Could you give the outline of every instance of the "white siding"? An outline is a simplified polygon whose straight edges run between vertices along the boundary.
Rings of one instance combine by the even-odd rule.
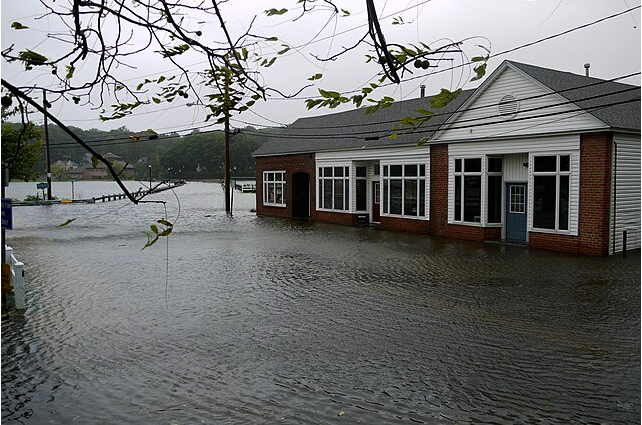
[[[621,252],[623,248],[623,231],[627,230],[627,250],[641,248],[641,185],[640,178],[641,172],[640,151],[640,137],[617,135],[614,138],[614,160],[616,155],[617,161],[613,169],[615,186],[615,199],[612,194],[609,252],[614,253]],[[613,224],[615,220],[615,251],[613,251]]]
[[[523,154],[518,154],[506,155],[503,160],[503,176],[504,182],[527,182],[528,178],[528,165],[529,157],[527,153]]]
[[[567,101],[529,77],[508,66],[479,96],[471,102],[461,114],[455,116],[454,120],[444,132],[437,135],[434,141],[440,142],[482,138],[512,137],[578,131],[585,131],[589,129],[605,128],[603,123],[571,104],[552,106]],[[509,93],[519,100],[519,113],[512,119],[504,119],[499,115],[498,106],[500,99]]]
[[[453,143],[448,146],[449,155],[454,156],[463,157],[467,156],[471,157],[483,155],[492,155],[513,154],[533,152],[554,152],[574,150],[579,150],[580,146],[580,139],[579,135],[566,135],[562,136],[532,137],[505,140],[483,141],[460,143]]]

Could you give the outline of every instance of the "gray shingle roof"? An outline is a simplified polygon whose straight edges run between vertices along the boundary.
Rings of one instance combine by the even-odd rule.
[[[590,114],[597,118],[613,129],[640,130],[640,87],[621,83],[613,82],[585,76],[511,61],[506,61],[516,68],[522,71],[583,109],[588,110]],[[610,106],[604,105],[617,104]]]
[[[272,137],[253,153],[253,156],[319,152],[369,147],[387,147],[403,145],[415,146],[421,138],[432,135],[445,120],[472,94],[473,90],[462,91],[456,99],[443,108],[433,109],[429,106],[429,97],[419,98],[396,102],[388,108],[383,108],[367,115],[364,108],[314,117],[301,118],[282,130],[281,135]],[[415,111],[421,108],[433,111],[435,115],[431,118],[427,127],[422,129],[421,134],[400,135],[393,139],[387,137],[394,132],[393,127],[400,127],[399,120],[407,116],[421,116]]]
[[[280,131],[281,135],[272,137],[253,153],[254,157],[284,154],[309,153],[371,147],[414,146],[421,138],[431,137],[446,120],[470,97],[474,90],[462,91],[459,97],[444,108],[438,109],[429,108],[428,97],[396,102],[388,108],[384,108],[367,115],[364,108],[300,119]],[[520,70],[575,104],[579,107],[585,109],[612,129],[640,131],[640,87],[598,79],[511,61],[505,61]],[[386,136],[395,132],[393,128],[399,126],[399,119],[408,116],[420,116],[415,111],[420,108],[433,111],[435,115],[420,132],[391,139]]]

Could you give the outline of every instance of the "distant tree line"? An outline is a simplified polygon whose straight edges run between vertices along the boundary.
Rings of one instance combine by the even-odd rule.
[[[135,179],[145,181],[149,178],[150,164],[153,179],[158,180],[170,178],[194,180],[205,179],[220,179],[224,177],[224,131],[202,132],[195,130],[190,134],[186,135],[173,134],[159,135],[152,131],[135,132],[123,127],[109,131],[103,131],[95,129],[84,130],[76,127],[70,127],[76,134],[103,155],[110,153],[117,155],[134,167]],[[249,127],[235,134],[230,134],[230,166],[232,177],[246,177],[255,175],[254,161],[250,154],[263,144],[267,137],[262,131]],[[63,166],[55,165],[58,160],[66,164],[69,160],[78,165],[91,164],[91,159],[85,150],[76,143],[56,125],[49,125],[48,130],[53,179],[58,180],[66,180],[69,172]],[[36,174],[43,176],[46,170],[45,146],[43,142],[40,147],[41,153],[35,168]],[[35,126],[41,135],[45,132],[42,126]]]

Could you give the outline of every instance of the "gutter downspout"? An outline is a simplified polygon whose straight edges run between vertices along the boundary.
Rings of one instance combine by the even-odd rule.
[[[613,214],[612,245],[612,253],[614,256],[616,249],[616,213],[617,197],[616,199],[617,191],[617,142],[613,141],[614,151],[614,164],[613,168],[614,172],[613,177]]]

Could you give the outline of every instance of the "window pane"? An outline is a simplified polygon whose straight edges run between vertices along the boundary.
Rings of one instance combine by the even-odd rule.
[[[455,172],[461,172],[462,170],[462,160],[460,159],[455,159]]]
[[[323,208],[328,209],[332,209],[332,181],[330,180],[325,180],[324,184],[323,193]]]
[[[417,180],[405,180],[404,185],[404,209],[403,214],[406,215],[417,216],[417,207],[418,209],[417,200]]]
[[[425,193],[425,179],[424,181],[423,179],[419,181],[420,185],[419,192],[419,208],[418,215],[421,216],[426,216],[425,209],[426,198]]]
[[[390,166],[390,176],[402,176],[402,166],[400,165],[394,165]]]
[[[402,214],[402,180],[390,180],[390,214]]]
[[[461,195],[462,189],[461,190],[462,185],[461,183],[463,177],[461,176],[455,176],[455,215],[454,213],[456,222],[457,221],[461,221],[461,199],[462,193]]]
[[[424,164],[420,165],[420,170],[419,175],[423,177],[424,175],[425,177],[425,168],[426,168]]]
[[[347,180],[344,180],[344,205],[343,209],[345,210],[349,210],[349,204],[350,206],[349,197],[349,180],[345,179]]]
[[[284,203],[283,202],[283,184],[277,183],[275,183],[275,203],[280,204]]]
[[[344,173],[345,177],[349,177],[350,175],[349,167],[345,167],[344,169]]]
[[[367,181],[363,179],[357,179],[356,182],[356,209],[359,211],[367,211]]]
[[[502,158],[488,158],[488,172],[502,172]]]
[[[488,176],[488,205],[487,207],[488,223],[501,223],[501,211],[502,189],[502,176]]]
[[[534,158],[534,172],[555,172],[557,169],[557,156],[539,156]]]
[[[319,208],[321,208],[321,209],[325,208],[324,203],[324,181],[323,179],[319,179],[319,195],[318,193],[319,199]]]
[[[323,176],[326,177],[332,177],[332,167],[324,167],[323,170]]]
[[[473,222],[479,222],[481,214],[481,176],[464,176],[464,221]]]
[[[521,185],[511,185],[509,195],[510,196],[509,203],[509,209],[510,213],[525,213],[525,187]]]
[[[356,176],[359,177],[367,177],[367,167],[356,167]]]
[[[323,175],[323,168],[320,168],[318,169],[319,177],[323,177],[324,173]]]
[[[560,171],[570,171],[570,156],[566,155],[562,155],[561,157],[560,155]]]
[[[412,177],[417,176],[417,165],[413,164],[414,165],[406,165],[404,166],[405,170],[404,176],[408,177]]]
[[[344,169],[343,167],[334,167],[334,177],[343,177],[343,173]]]
[[[275,201],[275,187],[274,183],[268,183],[268,195],[267,200],[268,198],[268,203],[274,203]]]
[[[388,166],[383,166],[383,169],[384,177],[387,177],[388,175]]]
[[[344,205],[343,198],[344,193],[343,188],[344,188],[342,179],[338,179],[334,180],[334,202],[333,209],[338,210],[342,210]]]
[[[559,230],[568,230],[569,214],[569,176],[560,176],[560,185],[559,208]]]
[[[556,176],[534,176],[534,187],[533,196],[534,200],[533,211],[533,225],[535,228],[550,229],[555,229],[556,182]]]
[[[464,172],[481,172],[481,158],[474,158],[470,159],[465,159],[464,162]]]
[[[388,204],[389,204],[388,200],[389,184],[389,180],[384,180],[383,183],[383,210],[384,214],[389,212]]]

